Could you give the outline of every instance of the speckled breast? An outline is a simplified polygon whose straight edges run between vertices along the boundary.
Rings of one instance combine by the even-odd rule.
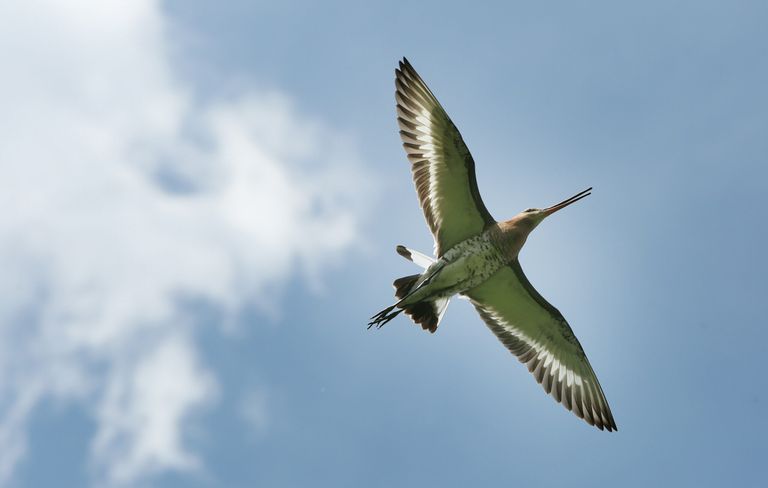
[[[479,285],[488,279],[506,263],[501,253],[491,240],[489,231],[461,242],[447,251],[442,258],[452,267],[456,266],[457,281],[451,293],[459,293]]]

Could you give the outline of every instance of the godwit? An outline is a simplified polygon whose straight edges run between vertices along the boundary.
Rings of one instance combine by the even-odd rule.
[[[400,278],[394,281],[396,303],[373,316],[368,326],[381,327],[403,311],[426,330],[435,333],[451,297],[457,293],[468,298],[492,332],[524,364],[548,393],[579,417],[602,430],[617,430],[616,424],[597,378],[579,342],[561,313],[536,291],[525,276],[518,260],[518,255],[530,232],[548,216],[591,194],[591,188],[546,209],[527,209],[509,220],[498,222],[490,214],[481,200],[477,186],[473,159],[460,134],[434,95],[405,57],[396,70],[396,99],[401,138],[408,157],[421,207],[434,238],[436,259],[399,245],[396,252],[426,269],[423,273]]]

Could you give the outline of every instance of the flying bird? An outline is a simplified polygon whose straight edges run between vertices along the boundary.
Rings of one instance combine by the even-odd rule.
[[[536,291],[525,275],[518,260],[518,255],[528,236],[545,218],[591,194],[589,188],[555,205],[543,209],[529,208],[507,221],[496,221],[485,207],[478,190],[473,159],[458,130],[432,92],[404,57],[395,72],[397,115],[401,139],[411,165],[412,174],[421,207],[434,240],[434,258],[402,246],[396,246],[399,254],[424,268],[424,272],[396,279],[394,283],[396,302],[372,317],[368,327],[381,327],[403,312],[424,329],[435,333],[451,297],[458,294],[469,299],[491,331],[523,363],[548,393],[579,417],[602,430],[618,430],[602,389],[582,347],[562,314]]]

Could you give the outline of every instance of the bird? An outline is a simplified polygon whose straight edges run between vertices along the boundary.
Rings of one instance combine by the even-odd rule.
[[[450,299],[455,295],[469,300],[487,326],[504,346],[524,364],[547,393],[578,417],[601,430],[616,431],[617,426],[599,381],[581,345],[563,315],[535,290],[522,270],[518,256],[529,235],[544,219],[591,194],[591,187],[557,204],[544,208],[528,208],[509,220],[497,221],[491,215],[480,197],[475,174],[475,163],[460,133],[433,93],[405,56],[395,71],[395,98],[400,137],[408,159],[421,208],[434,240],[434,258],[401,245],[396,246],[397,253],[423,268],[423,272],[394,280],[396,302],[370,318],[368,328],[380,328],[403,312],[424,329],[434,334],[443,317]]]

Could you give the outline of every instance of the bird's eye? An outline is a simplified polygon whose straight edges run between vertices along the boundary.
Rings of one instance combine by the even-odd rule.
[[[529,208],[523,211],[526,212],[526,213],[535,211],[537,209]]]

